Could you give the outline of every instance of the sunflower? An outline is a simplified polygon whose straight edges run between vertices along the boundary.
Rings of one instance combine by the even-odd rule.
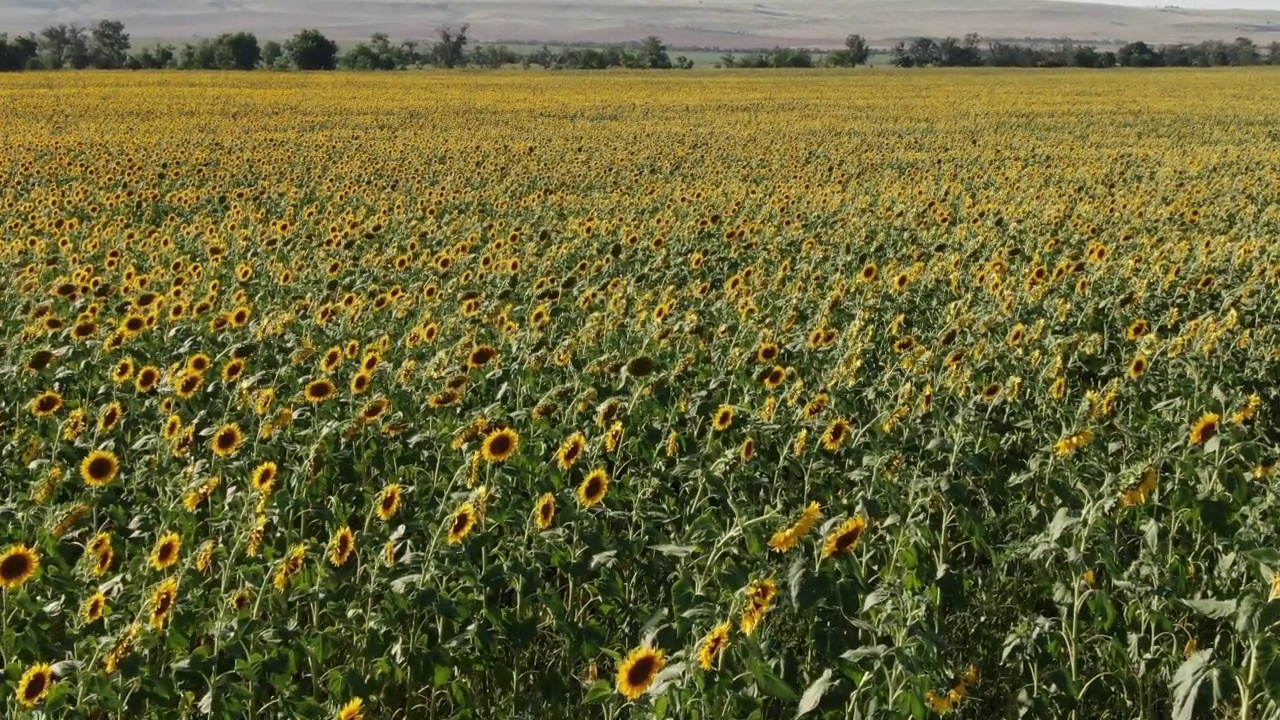
[[[485,460],[491,463],[503,462],[516,453],[519,445],[519,436],[515,431],[509,428],[500,428],[487,434],[483,441],[482,450]]]
[[[549,528],[553,522],[556,510],[556,506],[555,499],[552,493],[545,493],[540,497],[536,503],[534,512],[536,525],[539,530],[545,530]]]
[[[1150,329],[1149,323],[1144,319],[1137,319],[1126,329],[1126,338],[1130,341],[1136,341],[1149,333]]]
[[[219,428],[214,434],[210,442],[211,448],[218,457],[227,458],[236,454],[245,439],[237,423],[228,423]]]
[[[470,369],[477,369],[482,367],[494,359],[498,356],[498,351],[491,346],[483,345],[474,348],[469,354],[467,364]]]
[[[732,424],[734,416],[734,411],[732,407],[727,405],[723,405],[718,408],[713,417],[713,430],[718,432],[728,429]]]
[[[769,547],[778,552],[785,552],[791,549],[815,526],[821,515],[821,505],[816,502],[811,502],[804,510],[799,518],[791,525],[776,532],[769,542]]]
[[[363,704],[363,699],[359,697],[355,697],[340,709],[334,720],[363,720],[364,717],[362,712]]]
[[[472,530],[477,520],[476,506],[471,502],[465,502],[451,516],[447,540],[450,545],[456,545],[462,542]]]
[[[847,442],[851,434],[851,426],[849,422],[842,418],[838,418],[831,423],[825,430],[821,440],[823,447],[827,450],[833,452],[839,451]]]
[[[866,520],[859,515],[851,518],[842,523],[838,528],[827,536],[822,553],[824,559],[840,553],[849,552],[855,549],[866,527]]]
[[[244,359],[234,358],[225,363],[222,369],[222,378],[225,383],[229,384],[233,383],[243,375],[245,367]]]
[[[321,378],[308,383],[304,392],[306,400],[311,403],[316,404],[323,402],[333,396],[335,392],[335,386],[329,379]]]
[[[779,355],[779,348],[777,344],[769,342],[759,344],[755,351],[755,357],[757,362],[761,364],[768,364],[776,360]]]
[[[730,624],[726,622],[717,626],[705,636],[699,646],[698,655],[700,664],[704,670],[710,670],[729,643]]]
[[[90,596],[84,603],[81,610],[81,619],[84,625],[90,625],[97,622],[103,618],[107,609],[107,599],[104,593],[97,591]]]
[[[157,570],[167,569],[179,560],[181,545],[181,537],[175,532],[169,532],[159,537],[150,557],[152,566]]]
[[[198,374],[202,374],[208,370],[211,366],[211,359],[207,354],[201,353],[197,353],[187,360],[186,366],[189,372],[193,372]]]
[[[358,395],[363,393],[369,389],[372,379],[371,373],[367,371],[361,371],[352,376],[349,387],[352,395]]]
[[[16,691],[18,702],[26,708],[34,708],[46,698],[53,684],[53,670],[51,664],[35,664],[23,674],[20,680]]]
[[[567,470],[573,466],[576,461],[581,455],[585,448],[586,442],[585,436],[580,432],[574,432],[565,440],[557,451],[555,458],[558,466],[562,469]]]
[[[342,567],[349,559],[355,548],[354,534],[349,527],[344,526],[331,538],[329,557],[330,563],[336,568]]]
[[[58,392],[50,390],[42,393],[32,400],[29,406],[30,412],[38,418],[43,418],[51,416],[57,413],[63,406],[63,398]]]
[[[786,377],[786,373],[785,369],[779,366],[773,366],[763,378],[762,381],[765,386],[770,389],[775,389],[783,383]]]
[[[1055,399],[1060,399],[1065,396],[1066,388],[1066,380],[1062,377],[1057,377],[1051,385],[1050,391],[1051,397]]]
[[[739,450],[739,456],[742,461],[748,462],[755,456],[755,443],[752,438],[748,437],[744,441]]]
[[[183,399],[188,399],[194,396],[201,386],[203,381],[202,376],[197,372],[188,370],[177,377],[173,384],[173,390],[176,395]]]
[[[1120,503],[1122,507],[1143,503],[1158,488],[1158,473],[1155,467],[1147,467],[1138,482],[1123,492]]]
[[[382,521],[387,522],[396,514],[400,507],[402,499],[402,486],[396,483],[392,483],[384,488],[379,496],[376,512],[378,516]]]
[[[606,452],[614,452],[618,447],[621,442],[624,432],[624,427],[621,420],[615,420],[604,436],[604,445]]]
[[[378,398],[366,404],[359,412],[359,418],[362,423],[372,423],[378,420],[387,410],[390,406],[390,401],[385,398]]]
[[[134,361],[130,357],[125,357],[118,361],[113,368],[111,375],[111,380],[117,384],[121,384],[132,379],[135,369]]]
[[[617,691],[630,700],[637,700],[650,686],[667,663],[662,651],[644,647],[640,647],[630,652],[619,667],[616,683]]]
[[[150,623],[153,629],[157,631],[163,630],[176,602],[178,590],[178,581],[174,578],[170,577],[161,582],[152,592],[150,606]]]
[[[95,450],[83,459],[79,467],[80,476],[86,484],[92,487],[100,487],[111,483],[116,477],[119,471],[119,462],[113,452],[106,450]]]
[[[141,369],[138,373],[135,379],[135,389],[142,394],[147,394],[153,391],[159,382],[161,375],[159,369],[153,366],[148,366]]]
[[[1139,379],[1146,371],[1148,363],[1145,357],[1139,355],[1132,360],[1128,368],[1127,374],[1132,379]]]
[[[100,577],[109,572],[114,559],[114,551],[109,533],[103,532],[95,536],[86,547],[92,560],[89,572],[96,577]]]
[[[608,475],[604,469],[595,469],[586,476],[577,489],[577,496],[580,504],[585,508],[593,507],[599,504],[604,498],[608,491],[610,480]]]
[[[812,398],[806,405],[804,409],[805,418],[811,420],[817,417],[827,406],[829,402],[829,396],[825,393],[819,393]]]
[[[1218,431],[1221,418],[1219,414],[1215,413],[1206,413],[1199,418],[1192,426],[1190,432],[1190,442],[1194,445],[1200,445],[1205,443],[1216,435]]]
[[[119,402],[112,402],[101,411],[98,422],[98,432],[104,434],[110,432],[118,423],[124,414],[123,408]]]
[[[39,556],[30,548],[21,544],[10,545],[0,557],[0,588],[11,590],[19,588],[34,576],[40,568]]]

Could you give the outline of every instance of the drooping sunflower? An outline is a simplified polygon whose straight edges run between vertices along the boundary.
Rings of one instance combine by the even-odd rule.
[[[503,462],[516,453],[519,445],[519,436],[512,428],[500,428],[487,434],[483,441],[482,450],[485,460],[491,463]]]
[[[540,530],[545,530],[549,528],[554,520],[556,509],[555,499],[553,493],[545,493],[540,497],[536,503],[534,513],[536,526]]]
[[[335,394],[335,386],[331,381],[325,378],[320,378],[307,384],[304,392],[306,400],[313,404],[317,404],[329,399]]]
[[[477,520],[477,512],[474,503],[469,501],[464,503],[453,513],[449,522],[447,541],[450,545],[460,544],[472,530]]]
[[[109,533],[103,532],[94,537],[87,546],[88,553],[92,560],[89,571],[96,577],[100,577],[106,574],[110,569],[114,559],[114,551]]]
[[[181,538],[176,532],[168,532],[159,537],[150,557],[152,566],[157,570],[165,570],[177,562],[180,556]]]
[[[1201,445],[1205,443],[1216,435],[1218,431],[1221,419],[1220,415],[1216,413],[1204,413],[1192,426],[1190,432],[1190,442],[1194,445]]]
[[[606,470],[599,468],[590,472],[580,484],[577,490],[577,495],[580,505],[585,508],[593,507],[602,502],[608,491],[610,480]]]
[[[329,555],[329,561],[336,568],[342,567],[349,559],[355,548],[354,534],[348,526],[344,526],[334,534],[330,542]]]
[[[821,441],[824,448],[831,452],[839,451],[848,441],[851,435],[851,426],[849,422],[842,418],[838,418],[830,423],[824,432]]]
[[[4,553],[0,555],[0,588],[7,590],[13,590],[21,587],[36,574],[40,566],[39,558],[35,551],[23,544],[15,544],[7,548]]]
[[[728,645],[730,632],[730,623],[724,622],[712,629],[703,639],[699,646],[698,655],[700,665],[705,670],[711,669]]]
[[[175,606],[178,592],[178,582],[176,578],[170,577],[161,582],[152,592],[150,607],[150,623],[152,628],[157,631],[163,630]]]
[[[46,663],[34,665],[25,671],[20,680],[16,691],[18,702],[26,708],[33,708],[40,704],[47,696],[53,684],[53,669],[51,665]]]
[[[648,689],[666,664],[663,652],[647,647],[633,649],[619,666],[616,682],[616,690],[629,700],[636,700]]]
[[[335,720],[363,720],[364,717],[362,712],[363,706],[363,699],[359,697],[355,697],[340,709],[335,717]]]
[[[100,487],[111,483],[116,477],[119,471],[119,462],[114,453],[107,450],[94,450],[82,460],[79,470],[82,480],[91,487]]]
[[[717,432],[726,430],[731,426],[734,418],[734,411],[732,407],[727,405],[721,405],[714,414],[712,428]]]
[[[403,488],[400,484],[392,483],[384,488],[380,494],[376,511],[378,516],[382,521],[387,522],[396,514],[401,505]]]
[[[43,418],[51,416],[57,413],[63,406],[63,398],[57,391],[50,390],[42,393],[32,400],[29,406],[30,411],[36,418]]]
[[[498,351],[491,346],[481,345],[474,348],[469,354],[467,363],[469,368],[474,369],[478,369],[489,363],[498,356]]]
[[[390,401],[385,398],[377,398],[366,404],[359,412],[359,418],[362,423],[372,423],[377,421],[387,410],[390,406]]]
[[[83,604],[80,615],[83,625],[90,625],[99,621],[104,617],[107,609],[108,602],[104,593],[100,591],[95,591]]]
[[[866,527],[866,520],[860,515],[856,515],[843,523],[827,536],[822,553],[824,559],[840,553],[850,552],[855,549]]]
[[[791,525],[776,532],[769,542],[769,547],[778,552],[785,552],[795,547],[798,543],[817,523],[821,516],[821,505],[815,501],[808,504],[798,519]]]
[[[228,458],[236,454],[244,440],[244,436],[237,423],[232,422],[221,426],[213,435],[210,442],[211,449],[217,457]]]

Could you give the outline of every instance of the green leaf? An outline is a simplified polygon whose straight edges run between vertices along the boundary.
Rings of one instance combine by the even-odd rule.
[[[1172,681],[1173,705],[1173,720],[1194,720],[1196,699],[1200,687],[1211,671],[1210,661],[1212,654],[1212,649],[1197,651],[1179,667]]]
[[[695,546],[685,546],[669,544],[652,545],[649,548],[665,555],[684,558],[698,550]]]
[[[1212,619],[1220,619],[1232,616],[1236,610],[1236,600],[1227,601],[1208,599],[1201,599],[1199,600],[1182,600],[1181,602],[1190,608]]]
[[[821,676],[808,687],[801,698],[797,715],[798,718],[816,709],[826,691],[834,683],[831,679],[832,671],[826,668]]]
[[[797,557],[793,562],[788,573],[788,584],[793,607],[800,608],[799,595],[805,572],[804,562],[802,557]]]
[[[873,646],[864,646],[844,652],[840,657],[845,660],[851,662],[856,662],[866,659],[880,659],[885,657],[890,653],[890,649],[885,645],[875,645]]]
[[[610,683],[606,680],[598,680],[589,687],[584,701],[589,704],[605,702],[613,693],[613,689]]]
[[[752,660],[748,666],[762,692],[773,697],[790,701],[796,700],[798,696],[786,683],[759,660]]]

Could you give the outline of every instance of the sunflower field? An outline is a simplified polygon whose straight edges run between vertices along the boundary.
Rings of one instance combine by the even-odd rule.
[[[3,718],[333,718],[363,720],[434,718],[1280,718],[1280,73],[1249,71],[813,73],[34,74],[1,78],[0,307],[0,713]]]

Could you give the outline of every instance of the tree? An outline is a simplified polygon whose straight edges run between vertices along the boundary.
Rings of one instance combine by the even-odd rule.
[[[1280,41],[1274,41],[1269,45],[1268,50],[1267,63],[1271,65],[1280,65]]]
[[[975,33],[965,36],[964,42],[952,37],[946,37],[936,48],[937,64],[946,67],[964,67],[980,65],[982,60],[977,44],[979,39]]]
[[[638,49],[639,60],[642,67],[653,69],[670,69],[672,65],[665,43],[659,37],[651,35],[640,42]]]
[[[60,24],[43,29],[38,38],[39,56],[43,67],[54,70],[69,67],[76,69],[82,69],[89,66],[90,60],[88,41],[85,30],[77,25]]]
[[[283,51],[299,70],[332,70],[336,68],[338,47],[335,42],[329,39],[316,29],[305,29],[284,44]]]
[[[275,69],[279,67],[284,56],[284,52],[280,43],[273,40],[265,43],[261,49],[260,61],[263,67],[267,69]]]
[[[912,61],[912,66],[919,67],[925,67],[939,64],[941,58],[938,44],[930,38],[920,37],[913,41],[908,51]]]
[[[449,26],[438,29],[439,40],[433,47],[432,58],[435,65],[449,69],[465,64],[465,47],[468,41],[467,33],[469,29],[469,24],[464,24],[455,34]]]
[[[904,68],[910,68],[914,66],[914,60],[911,54],[906,47],[903,41],[899,41],[890,49],[891,57],[891,64],[897,67]]]
[[[223,34],[214,41],[214,51],[216,68],[224,70],[252,70],[256,68],[261,58],[261,51],[257,38],[253,33],[239,32],[232,34]]]
[[[1161,63],[1161,59],[1157,52],[1145,42],[1139,41],[1122,46],[1117,55],[1119,64],[1125,67],[1155,67]]]
[[[846,37],[844,48],[827,54],[824,60],[825,64],[836,67],[855,67],[866,63],[870,55],[870,48],[863,36],[856,34],[852,34]]]
[[[100,69],[112,69],[124,67],[130,46],[130,37],[121,21],[102,20],[91,27],[88,52],[91,66]]]
[[[23,36],[11,39],[5,34],[0,34],[0,72],[12,72],[25,70],[37,62],[38,44],[34,36]]]

